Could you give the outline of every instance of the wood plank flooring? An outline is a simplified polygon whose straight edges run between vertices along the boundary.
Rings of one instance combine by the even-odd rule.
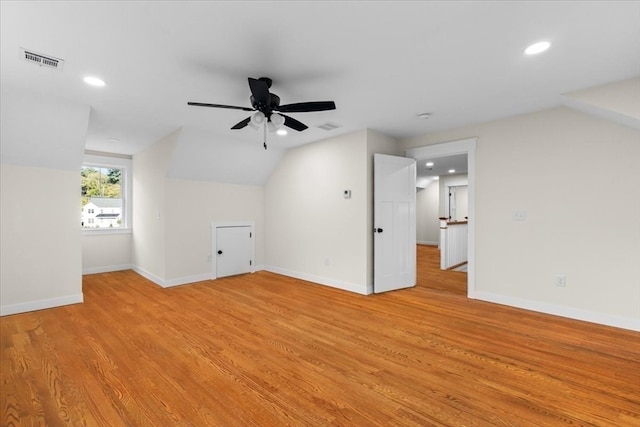
[[[438,290],[465,296],[467,295],[467,273],[449,270],[444,271],[440,269],[440,252],[437,246],[425,245],[417,245],[417,266],[418,264],[417,279],[418,285],[433,290]]]
[[[85,303],[0,318],[1,425],[12,426],[506,426],[640,426],[640,334],[466,299],[444,282],[449,278],[422,264],[417,287],[379,295],[362,296],[265,272],[163,289],[130,271],[91,275],[84,278]]]

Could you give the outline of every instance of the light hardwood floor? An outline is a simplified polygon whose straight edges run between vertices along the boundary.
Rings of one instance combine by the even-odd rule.
[[[467,295],[467,272],[445,271],[440,270],[440,253],[438,247],[429,245],[417,245],[417,266],[418,264],[417,279],[418,285],[433,290],[438,290],[465,296]]]
[[[1,420],[3,426],[284,426],[640,426],[640,334],[466,299],[444,282],[457,279],[422,264],[416,288],[378,295],[362,296],[264,272],[166,289],[160,288],[131,271],[91,275],[84,278],[84,304],[1,317]]]

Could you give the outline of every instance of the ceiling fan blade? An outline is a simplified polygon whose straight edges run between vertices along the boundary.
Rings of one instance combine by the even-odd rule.
[[[297,131],[303,131],[308,128],[308,126],[293,118],[283,114],[282,115],[285,119],[284,125],[293,129]]]
[[[256,104],[259,105],[269,106],[271,101],[270,96],[268,84],[266,81],[252,78],[249,77],[248,80],[251,92],[253,97]]]
[[[231,129],[235,130],[244,128],[245,127],[249,124],[251,117],[249,117],[239,122],[231,128]]]
[[[336,109],[335,103],[332,101],[319,101],[315,102],[305,102],[282,105],[277,108],[278,111],[288,113],[306,112],[310,112],[332,110]]]
[[[187,104],[191,106],[213,107],[216,108],[232,109],[236,109],[246,111],[254,111],[254,109],[253,108],[245,107],[235,106],[216,104],[203,103],[195,102],[188,102]]]

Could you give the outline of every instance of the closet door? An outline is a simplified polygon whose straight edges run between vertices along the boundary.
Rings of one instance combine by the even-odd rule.
[[[251,272],[252,268],[253,239],[251,227],[247,226],[234,226],[232,227],[216,227],[216,252],[214,255],[216,258],[216,278],[229,276]]]

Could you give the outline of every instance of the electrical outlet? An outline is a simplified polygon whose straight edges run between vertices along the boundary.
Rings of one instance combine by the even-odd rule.
[[[210,263],[212,259],[212,256],[209,254],[207,257],[207,261],[205,262]]]
[[[325,257],[324,260],[324,265],[325,267],[329,267],[330,263],[330,261],[329,257]]]
[[[557,287],[566,287],[566,276],[564,275],[556,275],[556,278],[555,283]]]
[[[515,221],[525,221],[527,216],[527,215],[526,211],[522,210],[517,210],[512,212],[512,219]]]

